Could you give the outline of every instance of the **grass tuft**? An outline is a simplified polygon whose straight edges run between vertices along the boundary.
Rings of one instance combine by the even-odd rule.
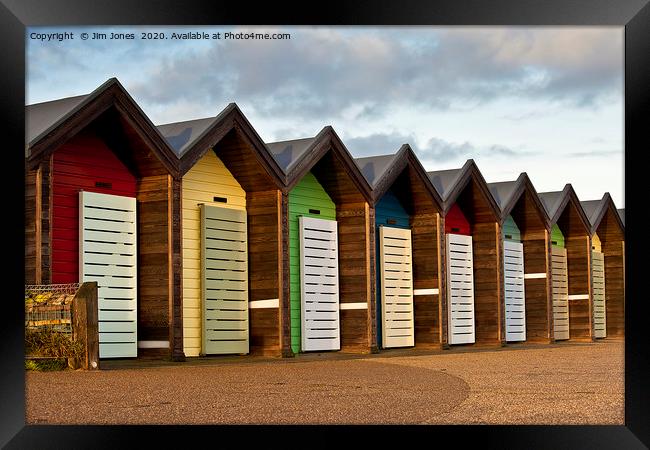
[[[25,347],[26,355],[34,357],[49,358],[54,359],[32,360],[26,360],[25,367],[28,370],[63,370],[68,366],[67,361],[68,358],[81,358],[83,351],[83,345],[78,341],[73,341],[69,335],[56,331],[49,327],[45,327],[37,330],[25,330]]]

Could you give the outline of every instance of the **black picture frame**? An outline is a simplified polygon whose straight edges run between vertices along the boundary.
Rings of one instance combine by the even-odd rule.
[[[5,267],[3,274],[6,299],[3,305],[1,351],[3,363],[0,403],[3,409],[0,430],[0,443],[8,448],[101,448],[146,445],[170,446],[179,436],[185,445],[213,438],[216,433],[240,434],[251,431],[278,445],[289,445],[288,433],[301,432],[313,438],[345,438],[351,427],[261,427],[113,426],[25,426],[25,386],[22,305],[10,299],[20,298],[24,276],[24,202],[24,154],[17,149],[24,146],[25,66],[25,26],[103,25],[227,25],[231,24],[336,25],[589,25],[625,27],[625,130],[626,264],[625,409],[625,426],[516,426],[352,427],[365,433],[367,442],[384,440],[388,434],[407,433],[414,444],[421,438],[439,447],[448,439],[476,439],[481,447],[516,448],[645,448],[650,445],[649,418],[647,329],[648,302],[641,284],[648,249],[641,231],[643,198],[647,188],[642,185],[645,153],[650,150],[650,9],[647,0],[447,0],[434,2],[422,0],[329,1],[325,4],[280,4],[269,2],[256,4],[161,0],[116,0],[91,2],[80,0],[2,0],[0,7],[0,30],[3,66],[0,75],[4,145],[4,156],[8,158],[1,181],[5,206]]]

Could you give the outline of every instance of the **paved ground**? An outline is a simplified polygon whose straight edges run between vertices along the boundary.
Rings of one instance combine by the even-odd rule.
[[[476,350],[457,348],[445,352],[395,351],[374,355],[312,354],[284,360],[254,357],[200,359],[181,363],[156,363],[110,362],[100,371],[26,372],[26,422],[31,424],[186,424],[295,423],[318,424],[328,423],[509,424],[624,424],[624,345],[623,340],[598,342]]]

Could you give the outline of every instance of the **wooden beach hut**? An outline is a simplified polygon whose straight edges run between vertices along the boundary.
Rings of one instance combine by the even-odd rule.
[[[592,332],[591,250],[590,227],[588,220],[571,185],[567,184],[562,191],[538,193],[549,217],[551,228],[551,268],[554,340],[592,340]]]
[[[552,309],[550,284],[551,280],[551,266],[549,257],[551,246],[549,219],[535,189],[526,173],[522,173],[515,181],[488,183],[488,187],[500,209],[503,245],[503,265],[505,336],[506,342],[550,342],[552,338]]]
[[[289,263],[290,287],[290,330],[291,347],[294,353],[309,351],[340,350],[355,352],[367,352],[376,350],[374,318],[375,299],[374,268],[374,219],[372,215],[370,187],[332,127],[327,126],[314,137],[266,144],[285,174],[288,206],[286,237],[290,245],[283,258]]]
[[[442,200],[428,178],[427,174],[409,145],[404,144],[396,154],[357,158],[356,162],[372,189],[372,203],[375,219],[375,241],[377,292],[377,343],[379,348],[410,347],[441,347],[442,308],[439,295],[442,265],[440,260],[444,237],[441,214]]]
[[[183,287],[183,346],[186,356],[253,353],[279,355],[283,354],[281,306],[287,293],[283,288],[282,245],[282,202],[283,174],[261,139],[236,104],[231,103],[215,117],[165,124],[157,127],[179,157],[179,173],[181,180],[183,273],[179,280]]]
[[[501,238],[500,213],[484,179],[474,161],[469,159],[461,169],[428,172],[429,178],[443,200],[447,278],[446,297],[446,312],[448,320],[448,344],[470,344],[474,343],[491,345],[503,343],[502,278],[502,262],[500,254]]]
[[[117,80],[113,77],[89,94],[26,106],[26,283],[69,283],[96,281],[98,285],[100,358],[133,357],[150,354],[183,360],[180,285],[176,283],[180,267],[180,243],[176,238],[180,214],[180,187],[176,157],[155,127]]]
[[[592,241],[592,276],[594,337],[599,338],[624,336],[625,324],[625,291],[624,262],[625,232],[624,223],[609,193],[605,193],[601,200],[582,201],[581,205],[590,222]]]

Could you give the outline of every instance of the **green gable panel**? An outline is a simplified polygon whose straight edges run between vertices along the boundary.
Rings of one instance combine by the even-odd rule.
[[[521,235],[520,231],[515,222],[513,218],[509,215],[503,225],[502,231],[504,240],[509,241],[517,242],[521,242]]]
[[[551,239],[552,245],[559,247],[565,247],[565,243],[564,236],[557,224],[554,224],[551,231]]]
[[[301,352],[301,332],[300,263],[298,217],[303,216],[331,220],[336,220],[336,206],[332,200],[313,174],[309,172],[302,179],[289,193],[288,201],[290,259],[290,311],[291,333],[291,346],[294,353]]]

